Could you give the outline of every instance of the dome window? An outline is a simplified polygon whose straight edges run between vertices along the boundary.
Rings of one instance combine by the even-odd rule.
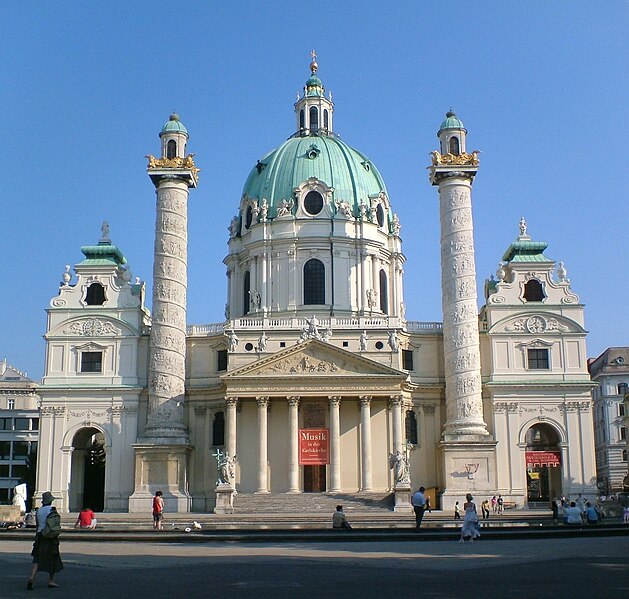
[[[304,305],[325,305],[325,266],[319,259],[310,259],[305,263],[303,271],[303,281]]]
[[[323,118],[323,125],[325,130],[327,131],[329,128],[329,113],[327,109],[324,109]]]
[[[303,109],[301,109],[299,113],[299,126],[300,130],[303,130],[305,127],[305,113]]]
[[[368,172],[370,171],[370,165],[368,161],[363,161],[361,163],[364,169]]]
[[[167,159],[172,159],[176,157],[177,148],[176,141],[174,140],[169,140],[167,144],[166,155]]]
[[[307,157],[310,159],[314,159],[318,157],[320,155],[321,151],[317,145],[316,144],[312,144],[308,149],[306,152]]]
[[[540,302],[544,300],[546,296],[544,292],[542,283],[536,279],[531,279],[527,281],[524,287],[524,300],[528,302]]]
[[[247,315],[249,313],[250,305],[250,272],[246,271],[244,275],[243,282],[243,315]]]
[[[96,282],[91,284],[87,289],[87,291],[85,299],[85,303],[92,306],[103,305],[106,301],[104,288],[101,284]]]
[[[246,229],[248,229],[251,227],[253,219],[253,210],[251,205],[249,205],[246,210],[245,225]]]
[[[318,192],[313,190],[308,192],[305,197],[303,201],[303,205],[304,209],[309,215],[314,216],[318,215],[322,211],[323,207],[323,199],[322,195]]]
[[[319,127],[318,110],[315,106],[311,107],[309,112],[310,130],[314,132],[318,131]]]
[[[385,222],[385,218],[384,209],[382,205],[383,204],[378,204],[376,211],[376,215],[377,221],[379,227],[383,227]]]
[[[460,153],[460,146],[458,137],[454,136],[450,138],[449,143],[449,153],[450,153],[454,155],[459,155]]]
[[[388,285],[387,278],[386,274],[384,270],[380,270],[379,274],[380,308],[384,314],[388,314]]]

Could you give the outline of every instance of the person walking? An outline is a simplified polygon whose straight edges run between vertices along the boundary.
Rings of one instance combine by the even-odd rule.
[[[460,520],[461,518],[461,512],[460,508],[459,503],[458,501],[455,502],[454,511],[454,519],[456,520]]]
[[[52,506],[52,502],[56,499],[51,492],[47,491],[42,494],[42,506],[37,510],[36,517],[37,524],[36,535],[31,554],[33,558],[31,576],[28,578],[26,586],[27,590],[33,590],[34,580],[38,571],[48,572],[48,588],[57,588],[59,585],[54,580],[55,574],[64,568],[60,555],[59,548],[58,530],[54,533],[49,533],[50,528],[47,524],[48,517],[52,514],[51,521],[56,520],[56,526],[60,526],[60,519],[55,508]],[[56,534],[56,536],[47,536],[50,534]]]
[[[498,514],[502,514],[504,509],[504,501],[501,495],[499,493],[497,500],[497,508]]]
[[[163,494],[161,490],[157,490],[153,499],[152,511],[153,519],[153,528],[157,530],[162,530],[163,526],[163,515],[164,507]]]
[[[415,515],[416,521],[416,530],[420,529],[422,521],[426,506],[426,501],[424,493],[425,489],[422,485],[413,495],[411,501]]]
[[[486,498],[481,504],[482,517],[483,521],[485,519],[489,519],[490,513],[490,501]]]
[[[465,539],[469,537],[471,543],[473,539],[481,537],[479,529],[479,521],[476,506],[473,501],[473,497],[469,492],[466,496],[466,501],[463,506],[465,513],[461,530],[461,534],[459,542],[463,543]]]
[[[491,503],[492,511],[495,515],[497,512],[497,499],[495,495],[494,495],[491,500]]]

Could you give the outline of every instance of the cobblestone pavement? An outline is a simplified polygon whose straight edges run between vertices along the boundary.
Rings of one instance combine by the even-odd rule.
[[[384,599],[388,597],[455,598],[480,599],[487,597],[574,599],[629,596],[629,536],[592,538],[505,540],[482,539],[472,543],[459,544],[455,541],[304,543],[216,543],[198,544],[62,542],[61,547],[65,568],[57,577],[60,589],[47,589],[45,573],[39,574],[33,591],[26,591],[25,583],[30,569],[30,541],[0,541],[0,599],[11,599],[19,597],[110,598],[144,597],[274,598],[358,597]]]

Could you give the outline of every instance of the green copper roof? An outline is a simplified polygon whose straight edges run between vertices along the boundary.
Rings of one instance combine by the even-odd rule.
[[[319,77],[313,72],[308,80],[307,80],[305,88],[305,92],[307,97],[316,96],[323,97],[324,93],[324,89],[323,84]]]
[[[442,123],[440,127],[439,131],[446,129],[465,129],[463,122],[459,119],[453,111],[448,111],[446,114],[446,119]]]
[[[527,240],[517,240],[511,244],[503,256],[502,260],[508,262],[552,262],[543,255],[543,251],[549,246],[546,242],[538,242]]]
[[[385,183],[377,169],[365,155],[347,145],[337,137],[322,135],[311,135],[302,137],[291,137],[278,148],[265,155],[252,169],[244,186],[243,194],[259,200],[266,199],[269,203],[269,215],[272,219],[276,214],[276,208],[283,199],[288,200],[294,197],[293,190],[309,178],[315,177],[334,189],[332,200],[346,200],[352,207],[354,216],[358,216],[358,207],[361,200],[368,205],[368,199],[386,191]]]
[[[169,118],[169,121],[165,123],[161,131],[160,138],[162,134],[175,132],[176,133],[182,133],[188,135],[187,129],[179,119],[179,115],[176,113],[172,113]]]
[[[120,250],[109,241],[100,241],[97,246],[81,246],[81,251],[85,256],[87,258],[78,264],[82,265],[112,265],[110,264],[123,265],[127,263],[126,259]]]

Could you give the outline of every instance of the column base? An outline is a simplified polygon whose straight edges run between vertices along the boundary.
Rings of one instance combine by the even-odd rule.
[[[440,458],[440,488],[442,489],[440,505],[442,510],[452,510],[457,500],[461,507],[465,501],[466,494],[489,496],[497,493],[496,441],[485,436],[469,435],[473,438],[453,440],[447,439],[439,443],[437,447]]]
[[[216,505],[213,511],[217,514],[233,514],[234,512],[233,500],[236,493],[235,489],[229,484],[222,483],[216,486]]]
[[[183,513],[190,512],[192,499],[188,491],[188,469],[189,455],[192,449],[189,445],[179,444],[150,444],[141,443],[133,445],[135,452],[135,491],[129,498],[129,513],[136,513],[142,512],[151,514],[152,510],[152,498],[157,490],[162,490],[165,512]]]
[[[397,485],[394,489],[394,497],[395,499],[394,512],[398,513],[409,514],[413,513],[413,508],[411,502],[411,486]]]

